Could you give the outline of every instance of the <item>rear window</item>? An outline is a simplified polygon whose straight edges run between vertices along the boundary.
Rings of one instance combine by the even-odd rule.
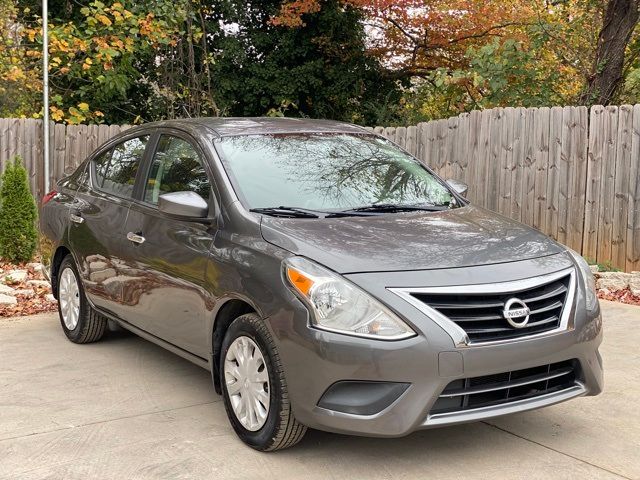
[[[114,194],[121,197],[132,197],[137,172],[143,157],[149,136],[141,136],[126,141],[117,145],[112,149],[102,154],[94,160],[95,183],[97,187],[106,192]]]

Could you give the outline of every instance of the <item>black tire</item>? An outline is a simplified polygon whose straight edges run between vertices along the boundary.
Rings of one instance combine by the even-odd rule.
[[[80,311],[77,325],[71,330],[65,325],[59,300],[58,304],[58,310],[61,324],[64,332],[68,339],[74,343],[81,344],[95,342],[101,339],[106,331],[108,322],[106,318],[96,312],[87,301],[77,268],[71,255],[67,255],[62,261],[58,271],[58,277],[57,281],[58,289],[64,271],[70,269],[73,273],[78,284],[79,290]]]
[[[268,329],[258,315],[251,313],[240,316],[232,322],[227,331],[222,345],[219,368],[224,405],[230,421],[236,433],[245,444],[259,451],[273,451],[288,448],[298,443],[303,437],[308,428],[296,420],[291,409],[284,372],[276,346]],[[227,352],[234,340],[242,336],[248,337],[257,344],[264,358],[268,373],[270,390],[269,410],[265,424],[257,431],[247,430],[236,417],[231,404],[225,380],[224,365]]]

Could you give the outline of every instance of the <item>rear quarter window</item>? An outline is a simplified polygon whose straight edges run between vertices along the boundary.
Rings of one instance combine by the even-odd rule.
[[[70,176],[65,179],[66,183],[66,187],[73,190],[77,190],[83,187],[87,187],[88,177],[88,164],[89,163],[85,162],[75,170]]]

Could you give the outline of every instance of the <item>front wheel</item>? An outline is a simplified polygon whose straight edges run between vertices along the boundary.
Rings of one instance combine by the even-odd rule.
[[[272,451],[287,448],[299,442],[306,432],[306,427],[297,421],[292,412],[282,365],[274,342],[269,331],[257,314],[246,314],[236,319],[229,327],[222,345],[220,371],[225,409],[232,425],[238,436],[249,446],[259,451]]]
[[[68,339],[75,343],[80,344],[94,342],[100,340],[104,334],[107,326],[107,319],[93,310],[87,300],[72,256],[68,255],[63,259],[58,272],[58,308],[61,324],[64,332]]]

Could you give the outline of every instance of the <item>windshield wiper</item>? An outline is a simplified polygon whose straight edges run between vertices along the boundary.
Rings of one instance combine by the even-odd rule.
[[[324,218],[334,218],[354,216],[371,216],[376,214],[374,213],[369,213],[353,211],[331,211],[308,209],[301,207],[295,207],[281,206],[277,207],[253,208],[249,211],[273,216],[288,218],[319,218],[321,213]]]
[[[319,218],[319,215],[310,211],[303,209],[292,207],[281,206],[279,207],[275,207],[253,208],[249,210],[253,212],[272,216],[288,218]]]
[[[373,204],[365,206],[352,208],[344,211],[345,213],[356,212],[372,212],[387,213],[411,211],[437,211],[450,210],[450,204],[434,205],[430,204],[414,205],[390,204]]]

